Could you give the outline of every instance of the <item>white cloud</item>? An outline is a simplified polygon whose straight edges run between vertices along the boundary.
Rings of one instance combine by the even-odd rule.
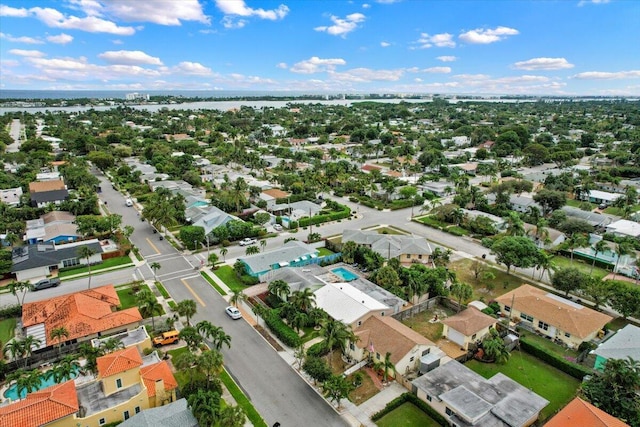
[[[95,6],[104,8],[105,12],[122,20],[132,22],[150,22],[161,25],[176,26],[181,25],[182,21],[194,21],[209,24],[211,20],[203,12],[202,6],[198,0],[181,0],[179,1],[145,1],[127,2],[121,1],[99,2],[97,1],[88,3]]]
[[[27,9],[23,8],[15,8],[0,4],[0,16],[13,17],[27,17],[29,16],[29,12]]]
[[[631,78],[640,78],[640,70],[629,70],[631,71],[607,72],[594,71],[579,73],[572,77],[578,79],[601,80],[626,79]]]
[[[340,58],[326,59],[322,59],[318,57],[314,56],[307,60],[301,61],[293,65],[290,70],[295,73],[306,74],[311,74],[320,72],[329,71],[335,70],[335,67],[339,65],[345,65],[346,61]]]
[[[383,41],[380,44],[381,47],[387,47],[391,45],[391,43]]]
[[[11,42],[30,44],[43,44],[44,42],[38,39],[30,37],[23,36],[21,37],[13,37],[12,35],[3,33],[0,32],[0,39],[5,39]]]
[[[50,8],[44,8],[37,7],[29,9],[29,13],[48,26],[54,28],[72,29],[77,30],[95,33],[107,33],[119,35],[133,35],[136,30],[132,27],[121,27],[114,23],[95,16],[89,16],[81,18],[74,16],[66,16],[54,9]]]
[[[276,63],[276,67],[282,69],[287,69],[288,67],[288,66],[285,62],[281,62],[277,64]]]
[[[403,0],[374,0],[378,3],[383,4],[391,4],[396,3],[401,1]]]
[[[504,40],[506,37],[519,34],[518,30],[508,27],[500,26],[493,29],[474,29],[459,35],[459,39],[465,42],[473,44],[488,44]]]
[[[449,73],[453,70],[449,67],[432,67],[421,70],[421,71],[425,73]]]
[[[213,75],[213,71],[209,68],[204,66],[201,63],[184,61],[171,69],[173,73],[174,72],[181,74],[203,76],[209,76]]]
[[[35,50],[12,49],[8,52],[14,55],[26,57],[37,58],[46,56],[46,54],[40,51],[36,50]]]
[[[285,5],[278,6],[278,8],[269,10],[261,9],[255,9],[247,6],[244,0],[215,0],[216,5],[225,15],[221,22],[225,28],[242,28],[249,22],[245,19],[237,18],[241,16],[245,18],[252,17],[274,21],[283,19],[289,12],[289,8]]]
[[[342,72],[332,72],[330,75],[332,79],[342,81],[354,82],[359,83],[375,81],[398,81],[404,74],[404,69],[388,70],[374,70],[366,68],[356,68]]]
[[[357,28],[359,23],[363,22],[366,18],[364,14],[358,13],[354,13],[346,16],[344,19],[336,16],[331,16],[330,18],[334,25],[328,26],[321,26],[314,28],[315,31],[326,32],[331,35],[335,35],[339,36],[344,37],[349,33],[353,31]]]
[[[16,67],[20,65],[20,62],[16,60],[12,59],[1,59],[0,62],[0,67]]]
[[[362,8],[364,9],[368,9],[372,6],[371,5],[367,3],[363,3],[365,4],[362,4]]]
[[[513,68],[521,70],[556,70],[573,68],[574,64],[569,63],[565,58],[556,58],[540,57],[524,61],[520,61],[513,64]]]
[[[581,0],[578,4],[579,7],[581,7],[585,5],[586,4],[605,4],[610,2],[610,0]]]
[[[444,33],[432,35],[426,33],[422,33],[420,37],[416,43],[419,44],[419,48],[443,47],[448,47],[452,48],[456,46],[455,42],[452,35],[448,33]]]
[[[49,36],[46,38],[49,42],[57,44],[67,44],[73,41],[73,37],[67,34],[63,33],[60,34],[55,36]]]
[[[118,51],[109,51],[99,54],[98,57],[111,64],[140,65],[140,64],[153,65],[162,65],[162,61],[158,57],[153,57],[141,51],[129,51],[122,50]]]
[[[443,62],[453,62],[457,60],[457,57],[453,56],[440,56],[435,59],[437,59]]]

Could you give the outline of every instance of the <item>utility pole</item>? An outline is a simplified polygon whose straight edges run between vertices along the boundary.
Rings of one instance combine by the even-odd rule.
[[[208,234],[204,237],[206,237],[207,245],[207,260],[209,259],[210,255],[209,237],[209,235]]]
[[[309,217],[310,221],[309,223],[310,227],[310,231],[309,236],[311,236],[313,232],[312,227],[311,214],[312,216],[311,209],[310,207],[309,212]],[[309,240],[311,240],[310,238]]]

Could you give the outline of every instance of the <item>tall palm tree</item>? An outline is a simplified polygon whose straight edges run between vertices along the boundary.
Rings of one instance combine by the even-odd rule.
[[[220,394],[212,391],[198,390],[197,392],[188,396],[187,401],[192,413],[195,414],[199,425],[204,426],[212,426],[216,425],[219,419],[220,405]]]
[[[338,347],[343,354],[347,346],[347,341],[355,342],[356,340],[355,334],[351,331],[350,327],[339,321],[331,318],[327,318],[321,327],[320,334],[325,340],[326,345],[329,350],[329,363],[332,364],[333,352],[334,348]]]
[[[86,245],[85,245],[78,248],[77,254],[79,258],[83,258],[86,259],[87,263],[88,273],[88,289],[92,288],[91,287],[91,266],[90,259],[96,252],[94,249]]]
[[[226,254],[228,253],[228,249],[226,247],[222,247],[219,252],[220,252],[220,254],[223,258],[223,262],[226,262]]]
[[[236,209],[236,213],[240,213],[242,207],[247,201],[246,193],[248,189],[248,186],[244,178],[240,177],[233,182],[233,184],[228,191],[228,196],[231,203],[235,205]]]
[[[54,328],[50,331],[50,339],[53,341],[57,341],[56,345],[58,348],[58,356],[60,356],[61,348],[63,342],[62,338],[66,338],[65,339],[69,337],[69,333],[65,326],[62,326]]]
[[[209,385],[213,376],[215,375],[218,376],[223,369],[223,357],[219,350],[207,350],[197,357],[195,363],[195,369],[202,371],[205,375],[207,383],[207,389]]]
[[[241,427],[245,424],[246,416],[244,410],[238,406],[226,406],[220,411],[218,423],[220,427]]]
[[[282,280],[274,280],[268,284],[268,292],[273,295],[283,300],[287,300],[289,296],[290,292],[290,288],[288,283]]]
[[[247,297],[245,293],[240,289],[235,289],[232,294],[229,300],[229,301],[233,306],[237,307],[240,302],[244,301]]]
[[[4,348],[4,353],[9,353],[12,361],[15,361],[22,357],[24,353],[24,347],[22,343],[19,339],[15,338],[7,343]]]
[[[633,253],[633,246],[629,242],[623,241],[617,244],[614,252],[616,253],[617,257],[616,262],[614,268],[614,273],[613,280],[615,280],[620,259],[624,256],[628,255]]]
[[[266,239],[263,239],[259,242],[261,250],[264,252],[266,248],[267,243]]]
[[[380,362],[379,367],[383,372],[383,382],[387,383],[388,381],[389,376],[389,372],[394,372],[395,374],[395,367],[391,361],[391,354],[390,352],[386,352],[384,360]]]
[[[567,248],[570,250],[570,262],[572,265],[574,258],[574,251],[576,248],[580,248],[584,247],[588,245],[588,239],[586,235],[581,233],[575,233],[570,236],[565,243]]]
[[[309,320],[309,316],[304,312],[300,311],[297,311],[293,316],[291,323],[291,326],[299,333],[302,328],[307,325]]]
[[[160,315],[163,311],[162,305],[158,302],[155,296],[152,293],[151,296],[144,299],[138,303],[138,307],[143,317],[152,317],[152,328],[155,332],[155,315]]]
[[[31,287],[31,283],[27,281],[11,281],[8,286],[10,292],[17,298],[18,304],[22,306],[24,303],[24,299],[28,291]],[[21,293],[21,296],[18,294]]]
[[[299,311],[308,312],[315,304],[315,295],[311,288],[305,288],[299,291],[295,291],[290,295],[289,300]]]
[[[507,226],[506,231],[507,236],[524,236],[525,234],[524,223],[521,219],[517,213],[512,211],[509,214],[506,219]]]
[[[473,288],[469,285],[464,283],[456,282],[450,287],[450,291],[452,295],[456,298],[458,303],[458,307],[457,311],[459,312],[462,306],[462,302],[470,299],[473,294]]]
[[[153,262],[148,266],[152,269],[154,276],[154,280],[157,281],[157,271],[161,269],[161,264],[157,262]]]
[[[248,255],[252,255],[260,253],[260,249],[256,246],[252,245],[246,247],[245,253],[248,257]]]
[[[31,356],[33,352],[34,348],[38,348],[42,344],[42,340],[31,335],[29,335],[22,339],[25,368],[26,368],[28,361]]]
[[[608,249],[608,245],[607,242],[602,239],[595,243],[592,247],[594,251],[593,261],[590,270],[589,274],[591,275],[595,266],[596,260],[599,253],[603,253]]]
[[[16,380],[16,384],[18,395],[22,398],[28,394],[34,391],[38,390],[41,385],[41,373],[39,369],[33,369],[33,370],[26,372],[18,378]]]
[[[195,301],[188,299],[187,300],[183,300],[177,303],[176,310],[180,316],[186,317],[187,325],[190,326],[190,318],[197,313],[197,306]]]
[[[53,369],[47,371],[48,376],[52,377],[56,384],[74,378],[74,374],[79,370],[80,364],[74,355],[68,355],[61,360],[55,365]]]

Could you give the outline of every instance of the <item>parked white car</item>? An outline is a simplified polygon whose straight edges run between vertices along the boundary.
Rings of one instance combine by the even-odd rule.
[[[232,306],[227,306],[229,307],[226,307],[225,311],[232,319],[236,320],[242,318],[242,314],[241,313],[236,307]]]
[[[282,225],[278,224],[274,224],[273,226],[274,230],[279,231],[283,230]]]
[[[251,245],[257,243],[257,240],[254,238],[245,238],[240,241],[239,240],[239,245],[242,246],[246,246]]]

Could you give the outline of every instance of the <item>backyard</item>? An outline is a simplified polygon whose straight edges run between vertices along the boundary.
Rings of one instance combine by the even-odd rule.
[[[16,325],[16,318],[12,317],[6,319],[0,320],[0,347],[6,344],[10,340],[14,337],[14,333]]]
[[[482,264],[483,261],[467,259],[464,259],[452,262],[448,265],[449,270],[455,272],[457,278],[460,282],[470,284],[474,289],[472,300],[476,299],[488,302],[498,297],[519,287],[524,283],[533,283],[520,277],[508,274],[504,271],[487,264]],[[474,263],[479,262],[483,269],[476,281],[474,271]]]
[[[450,316],[455,314],[455,311],[441,306],[436,306],[435,308],[424,311],[410,318],[402,320],[402,323],[435,343],[437,341],[442,337],[443,325],[441,322],[431,322],[437,313],[439,318]]]
[[[400,406],[376,421],[377,427],[436,427],[440,425],[422,410],[410,402],[406,402]]]
[[[550,402],[540,413],[540,420],[545,420],[554,414],[574,397],[580,384],[578,380],[526,353],[521,351],[513,351],[508,362],[504,364],[484,363],[473,360],[467,362],[466,366],[487,379],[500,372],[544,398]]]

